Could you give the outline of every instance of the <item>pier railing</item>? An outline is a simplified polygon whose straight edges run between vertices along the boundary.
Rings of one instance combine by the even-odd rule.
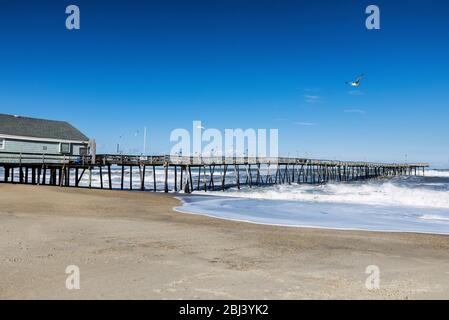
[[[78,156],[60,155],[51,154],[23,153],[4,152],[0,152],[0,163],[5,164],[14,164],[19,165],[24,164],[58,164],[81,163],[84,161],[88,161],[88,159],[84,159]]]
[[[233,165],[237,164],[244,165],[248,164],[281,165],[312,165],[335,166],[348,166],[381,167],[428,167],[429,163],[390,163],[372,162],[350,161],[329,160],[317,159],[282,157],[258,157],[246,156],[242,157],[230,156],[210,156],[206,157],[200,156],[176,156],[172,155],[150,156],[136,156],[114,155],[96,155],[96,162],[99,164],[119,164],[164,165],[194,166],[211,165]],[[91,158],[87,157],[84,161],[89,162]]]
[[[429,163],[390,163],[334,160],[313,159],[296,157],[264,157],[242,156],[193,156],[161,155],[145,156],[133,155],[101,154],[94,157],[90,156],[77,156],[48,154],[0,152],[0,163],[9,164],[68,164],[85,166],[92,165],[158,165],[156,166],[165,165],[193,166],[212,165],[233,165],[237,164],[244,165],[250,164],[277,165],[302,165],[343,166],[378,167],[428,167]]]

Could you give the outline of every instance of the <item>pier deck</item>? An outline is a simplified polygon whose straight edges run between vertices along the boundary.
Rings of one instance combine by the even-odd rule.
[[[342,182],[383,177],[407,175],[424,175],[428,163],[385,163],[327,160],[281,157],[276,158],[264,157],[211,157],[151,156],[120,155],[102,154],[94,156],[72,157],[32,154],[0,153],[0,179],[0,183],[20,183],[42,185],[55,185],[63,187],[83,187],[107,189],[134,189],[166,192],[183,190],[184,192],[218,190],[224,190],[230,187],[235,187],[239,189],[243,186],[251,187],[264,185],[300,183],[318,184],[330,182]],[[99,185],[94,185],[92,179],[93,170],[99,177]],[[120,180],[114,183],[111,170],[120,174]],[[157,177],[156,172],[162,173],[162,179]],[[137,189],[133,180],[140,182]],[[87,180],[87,185],[80,182]]]

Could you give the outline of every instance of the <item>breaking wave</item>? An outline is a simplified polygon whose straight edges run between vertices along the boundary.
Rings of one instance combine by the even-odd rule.
[[[361,230],[403,232],[416,232],[449,234],[449,171],[429,170],[425,176],[414,176],[372,180],[363,182],[335,183],[319,185],[294,184],[255,188],[246,187],[241,190],[231,189],[225,192],[208,192],[209,197],[201,196],[182,197],[184,205],[176,210],[184,212],[207,215],[219,218],[265,224],[292,226]]]

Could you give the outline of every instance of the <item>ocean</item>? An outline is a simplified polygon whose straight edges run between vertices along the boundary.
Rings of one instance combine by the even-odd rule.
[[[324,185],[297,184],[250,188],[245,187],[241,190],[231,189],[224,192],[218,191],[201,195],[179,196],[184,205],[175,209],[179,212],[204,215],[224,219],[261,224],[295,227],[301,227],[398,232],[409,232],[449,234],[449,170],[427,170],[425,176],[413,176],[377,179],[366,181],[331,183]]]

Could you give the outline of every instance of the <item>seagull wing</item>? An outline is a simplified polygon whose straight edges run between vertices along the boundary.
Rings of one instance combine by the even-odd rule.
[[[355,82],[359,82],[364,78],[364,74],[359,75],[356,79]]]

